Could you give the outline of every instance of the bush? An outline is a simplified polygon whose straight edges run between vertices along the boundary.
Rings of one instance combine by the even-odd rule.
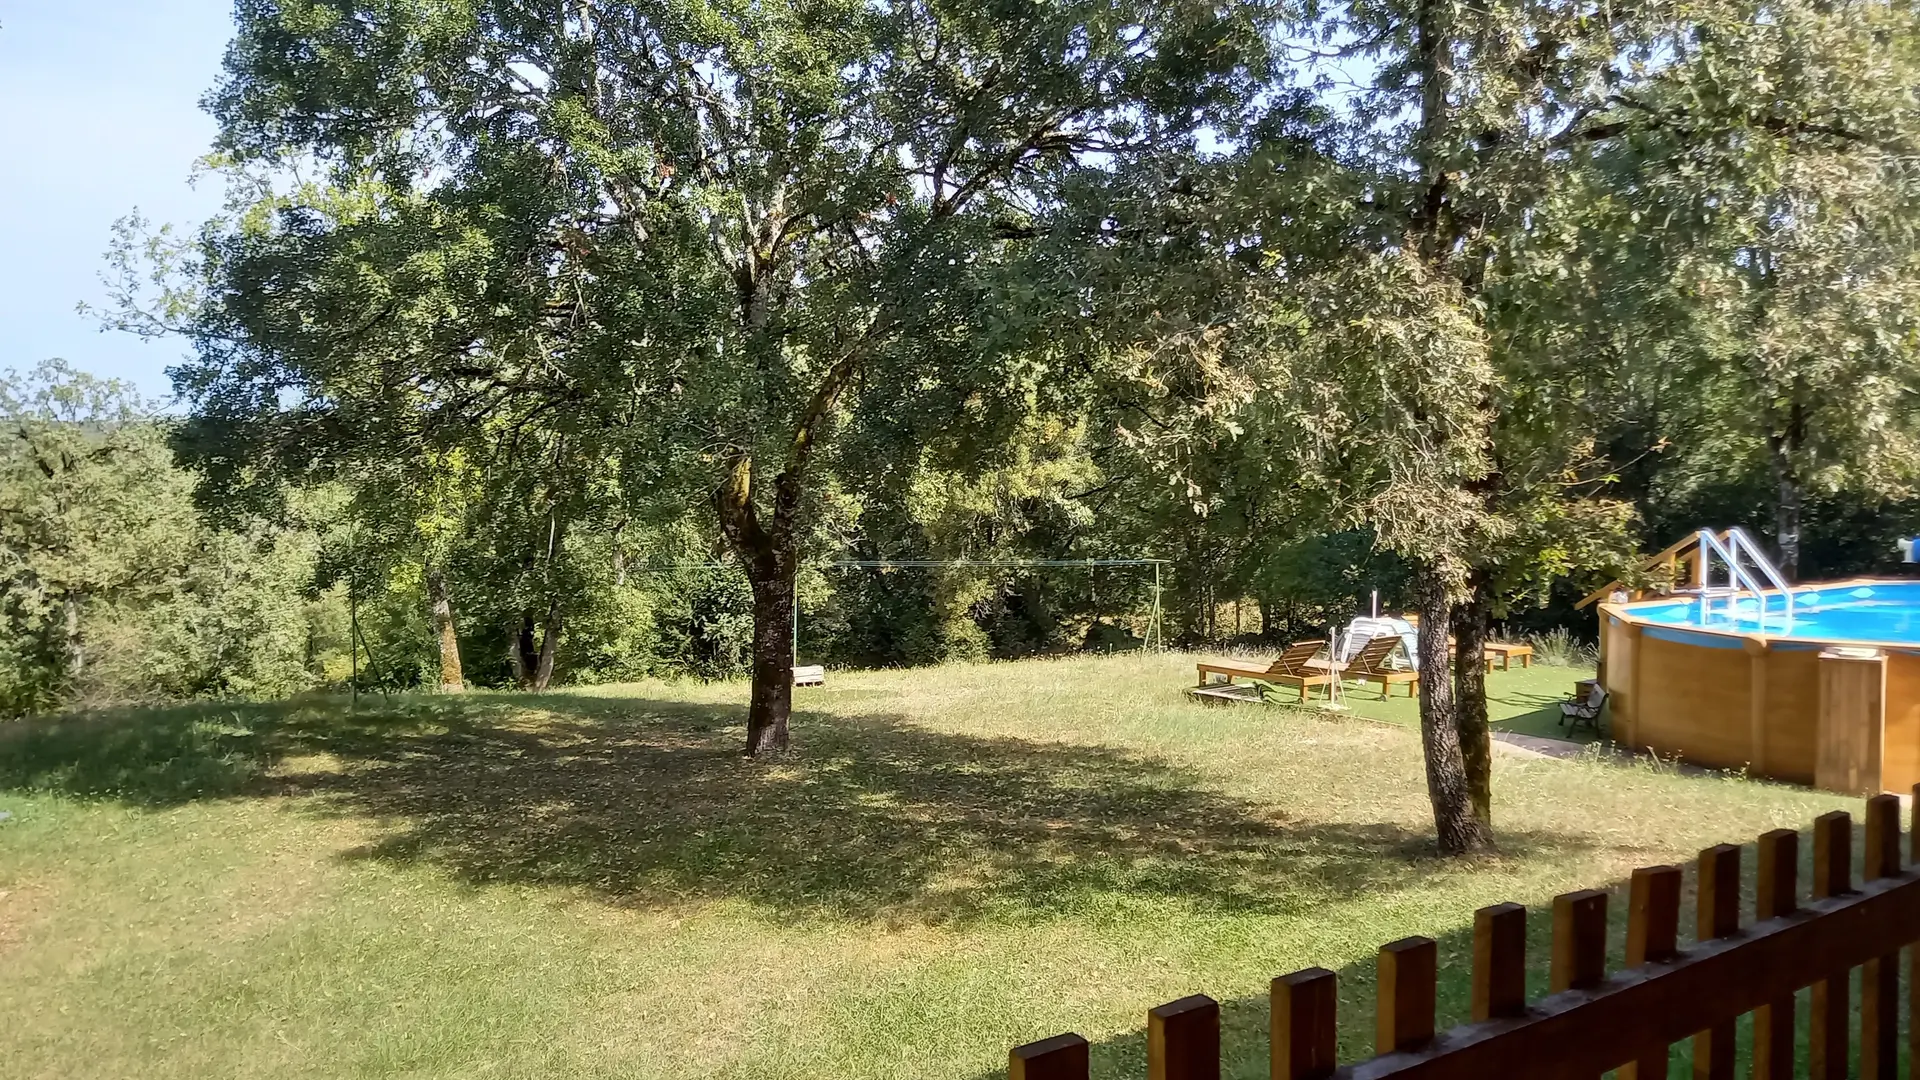
[[[1565,628],[1557,627],[1530,636],[1525,640],[1534,650],[1536,661],[1543,664],[1574,667],[1591,667],[1598,663],[1597,647],[1581,641]]]

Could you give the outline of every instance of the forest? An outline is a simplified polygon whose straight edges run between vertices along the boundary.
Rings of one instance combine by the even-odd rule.
[[[123,219],[107,252],[103,329],[186,344],[168,403],[51,362],[0,385],[7,435],[0,460],[0,707],[12,714],[121,700],[617,681],[652,674],[752,678],[748,751],[786,748],[793,661],[894,666],[1136,645],[1156,599],[1170,643],[1280,642],[1345,619],[1378,594],[1470,647],[1494,628],[1593,630],[1571,601],[1698,526],[1748,525],[1802,578],[1888,569],[1920,522],[1920,10],[1891,0],[1513,3],[1038,0],[781,3],[242,0],[222,77],[203,102],[220,127],[204,166],[226,186],[227,212],[202,224]],[[1484,687],[1423,685],[1430,754],[1474,756],[1484,740]],[[1161,567],[845,566],[846,561],[1064,561],[1162,559]]]

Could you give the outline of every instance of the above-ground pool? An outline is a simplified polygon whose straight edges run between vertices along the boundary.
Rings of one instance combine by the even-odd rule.
[[[1920,649],[1920,581],[1855,582],[1794,588],[1791,614],[1784,596],[1774,593],[1761,600],[1749,596],[1713,598],[1704,608],[1700,599],[1673,598],[1631,605],[1631,616],[1650,624],[1712,630],[1743,635],[1762,634],[1772,637],[1850,644],[1867,643]]]
[[[1601,679],[1609,690],[1614,738],[1624,744],[1697,763],[1849,792],[1907,791],[1920,780],[1920,581],[1857,580],[1795,587],[1790,617],[1784,594],[1667,598],[1602,607]]]

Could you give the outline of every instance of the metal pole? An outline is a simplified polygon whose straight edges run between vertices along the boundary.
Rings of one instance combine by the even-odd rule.
[[[1100,613],[1097,591],[1097,578],[1093,560],[1090,556],[1087,561],[1087,567],[1089,571],[1089,598],[1092,611],[1092,624],[1089,630],[1089,636],[1100,623]]]
[[[1164,634],[1161,626],[1162,612],[1162,584],[1160,563],[1156,561],[1153,565],[1154,573],[1153,599],[1147,638],[1152,641],[1156,648],[1164,648]]]
[[[350,699],[352,704],[357,706],[358,690],[358,669],[357,665],[359,634],[357,620],[357,528],[350,526],[349,604],[350,609]]]

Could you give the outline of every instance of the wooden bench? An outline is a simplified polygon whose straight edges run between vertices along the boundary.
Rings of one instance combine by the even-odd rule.
[[[1489,642],[1483,644],[1482,660],[1488,673],[1492,671],[1496,660],[1500,662],[1501,669],[1506,671],[1512,658],[1520,658],[1524,667],[1530,667],[1533,650],[1531,646],[1517,644]],[[1447,639],[1450,657],[1457,666],[1458,661],[1457,650],[1457,642],[1451,633]],[[1406,619],[1417,627],[1418,619],[1410,615]]]
[[[1493,660],[1498,657],[1501,670],[1508,670],[1512,661],[1516,659],[1521,661],[1523,668],[1530,668],[1534,652],[1531,646],[1523,644],[1489,642],[1484,645],[1490,667]]]

